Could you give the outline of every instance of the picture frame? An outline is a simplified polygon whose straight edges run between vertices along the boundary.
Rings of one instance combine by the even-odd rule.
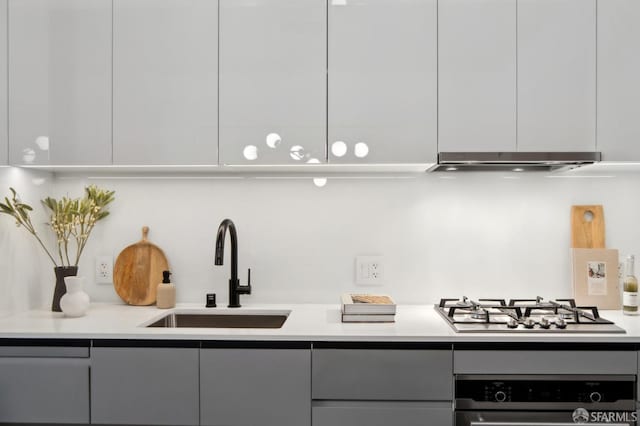
[[[572,270],[573,296],[578,306],[595,306],[601,309],[621,309],[621,297],[618,273],[619,255],[617,249],[595,249],[573,248],[572,253]]]

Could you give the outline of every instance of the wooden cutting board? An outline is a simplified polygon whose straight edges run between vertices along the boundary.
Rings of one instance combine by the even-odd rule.
[[[162,282],[162,272],[169,269],[167,260],[162,250],[148,240],[149,228],[145,225],[142,229],[142,240],[125,248],[118,256],[114,268],[113,280],[116,293],[127,303],[133,305],[149,305],[156,302],[157,285]]]
[[[603,205],[574,205],[571,209],[571,248],[605,248],[605,226],[603,209]]]

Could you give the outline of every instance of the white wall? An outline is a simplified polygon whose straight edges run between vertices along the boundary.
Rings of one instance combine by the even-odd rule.
[[[239,235],[239,275],[245,284],[247,267],[252,267],[253,295],[240,297],[244,303],[312,302],[337,303],[340,292],[358,289],[389,292],[401,303],[431,303],[442,297],[474,296],[509,297],[542,296],[553,297],[570,296],[570,205],[575,204],[604,204],[608,247],[620,249],[621,254],[640,253],[640,197],[640,172],[611,177],[551,178],[541,175],[461,174],[449,175],[433,174],[411,179],[333,179],[323,188],[316,188],[309,179],[135,178],[96,178],[59,176],[54,185],[58,195],[78,196],[89,182],[118,191],[111,216],[97,226],[80,265],[80,274],[88,277],[87,290],[94,301],[119,301],[111,285],[96,285],[93,281],[94,256],[104,254],[116,256],[124,247],[139,240],[142,225],[151,226],[150,239],[166,251],[171,266],[180,302],[203,302],[206,292],[216,292],[221,306],[228,298],[229,252],[225,253],[225,266],[213,266],[215,233],[221,220],[228,216],[236,223]],[[387,285],[368,289],[354,286],[354,257],[360,254],[384,254]]]
[[[50,304],[55,282],[55,277],[53,271],[53,265],[32,236],[23,229],[16,227],[15,222],[11,217],[1,214],[0,219],[0,315],[4,315],[14,312]],[[40,205],[40,200],[46,196],[51,190],[51,175],[46,173],[25,170],[16,168],[0,167],[0,197],[10,196],[9,186],[16,189],[24,202],[35,208],[31,219],[45,239],[49,236],[45,224],[46,220]]]

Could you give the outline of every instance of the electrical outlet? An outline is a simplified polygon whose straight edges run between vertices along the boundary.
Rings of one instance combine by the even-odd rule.
[[[98,284],[111,284],[113,281],[113,261],[112,256],[97,256],[95,262],[95,282]]]
[[[384,277],[383,256],[356,256],[356,284],[361,285],[380,285],[384,283]]]

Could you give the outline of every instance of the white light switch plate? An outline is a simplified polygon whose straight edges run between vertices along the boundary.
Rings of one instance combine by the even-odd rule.
[[[384,273],[383,256],[356,256],[356,285],[382,285],[384,282]]]

